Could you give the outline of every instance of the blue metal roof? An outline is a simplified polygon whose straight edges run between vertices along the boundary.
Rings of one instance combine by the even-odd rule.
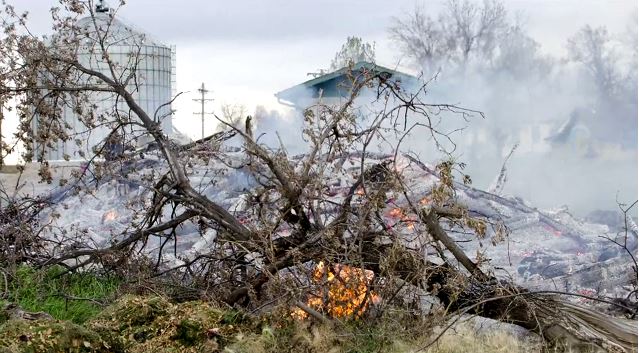
[[[400,83],[409,84],[418,82],[417,78],[411,75],[403,73],[381,66],[368,62],[359,62],[350,67],[346,67],[335,71],[312,79],[274,94],[279,100],[283,100],[296,105],[296,101],[302,98],[318,98],[321,90],[322,97],[344,97],[349,96],[353,77],[357,77],[366,72],[377,74],[388,74],[387,79],[395,80]]]

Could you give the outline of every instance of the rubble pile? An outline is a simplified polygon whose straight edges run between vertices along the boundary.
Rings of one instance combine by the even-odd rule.
[[[605,238],[620,239],[627,236],[626,242],[630,251],[635,253],[637,248],[637,230],[619,233],[619,227],[592,223],[575,217],[566,209],[540,210],[518,198],[486,192],[461,183],[456,183],[458,201],[466,206],[470,214],[486,217],[491,223],[484,239],[446,228],[468,255],[479,253],[490,260],[490,265],[495,276],[510,278],[527,288],[576,292],[588,295],[625,296],[631,288],[624,287],[634,275],[631,267],[634,263],[626,251]],[[106,247],[138,222],[149,200],[150,191],[145,180],[151,176],[157,177],[167,170],[161,157],[151,150],[142,157],[118,166],[120,177],[91,182],[87,188],[78,191],[68,186],[54,190],[48,197],[55,203],[42,217],[42,223],[47,225],[48,236],[60,240],[73,238],[75,243],[67,246]],[[240,147],[221,146],[225,153],[203,159],[195,158],[188,164],[187,172],[192,185],[246,224],[255,221],[255,213],[250,204],[251,191],[258,186],[246,163],[246,156]],[[362,160],[366,169],[387,160],[395,160],[393,166],[400,170],[412,201],[427,207],[431,190],[438,180],[434,167],[421,163],[410,155],[356,154],[346,155],[333,165],[332,180],[326,181],[325,197],[339,205],[362,170]],[[383,217],[387,227],[408,243],[419,244],[426,230],[409,211],[406,197],[389,192],[386,196]],[[181,226],[171,247],[174,251],[165,253],[164,261],[168,264],[178,263],[205,251],[216,238],[215,231],[209,229],[202,234],[197,224],[188,223]],[[162,246],[163,238],[150,239],[144,250],[152,254]],[[290,229],[284,224],[276,230],[276,237],[287,236]],[[322,209],[322,217],[331,218],[331,209]],[[498,239],[500,227],[508,232],[506,238]],[[292,166],[304,156],[290,157]]]

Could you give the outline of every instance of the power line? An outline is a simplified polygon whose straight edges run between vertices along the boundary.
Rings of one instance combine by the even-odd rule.
[[[204,129],[205,115],[211,115],[215,113],[209,112],[205,112],[205,102],[209,101],[213,101],[215,99],[208,99],[207,100],[206,95],[210,91],[206,89],[204,83],[202,83],[201,88],[198,89],[198,91],[201,95],[201,98],[195,99],[192,100],[201,103],[201,111],[199,112],[194,112],[193,114],[201,115],[201,118],[202,140],[205,136]]]

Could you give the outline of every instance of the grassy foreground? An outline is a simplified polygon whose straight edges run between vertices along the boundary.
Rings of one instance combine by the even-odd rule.
[[[118,353],[167,352],[209,352],[248,353],[293,352],[412,352],[428,343],[430,339],[427,334],[420,334],[390,320],[372,324],[352,322],[332,327],[297,321],[287,316],[285,312],[275,312],[268,316],[250,317],[237,311],[217,307],[211,303],[196,301],[174,304],[161,297],[143,297],[126,295],[81,325],[67,320],[35,320],[9,319],[0,325],[0,353],[73,352],[113,352]],[[526,347],[513,337],[503,334],[487,334],[479,336],[467,329],[447,332],[435,345],[424,351],[433,353],[458,352],[531,352],[540,350]]]
[[[120,295],[122,281],[118,278],[90,273],[63,275],[61,267],[39,272],[27,266],[15,270],[3,289],[5,301],[0,300],[0,353],[109,352],[119,353],[218,352],[234,353],[325,352],[371,353],[376,352],[414,352],[430,343],[436,331],[432,322],[420,322],[395,314],[373,321],[346,321],[330,327],[312,322],[292,319],[289,309],[282,308],[260,316],[250,315],[208,302],[194,301],[176,304],[161,296]],[[473,352],[483,353],[502,352],[541,352],[539,345],[523,342],[503,332],[478,333],[468,327],[461,326],[447,332],[436,343],[422,351],[434,353]],[[48,313],[51,317],[28,321],[5,308],[7,302],[14,303],[23,311]]]
[[[108,302],[112,301],[121,282],[117,277],[86,272],[82,273],[64,274],[63,267],[54,267],[44,270],[39,270],[26,266],[20,266],[8,276],[6,283],[6,293],[4,301],[14,303],[26,311],[35,312],[45,312],[60,320],[67,320],[77,323],[82,323],[98,314]],[[0,299],[0,307],[5,305]]]

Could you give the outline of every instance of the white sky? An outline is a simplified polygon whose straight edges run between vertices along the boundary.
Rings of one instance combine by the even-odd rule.
[[[335,53],[348,36],[357,35],[370,42],[376,42],[378,64],[393,67],[402,63],[402,59],[388,38],[387,30],[393,16],[401,16],[419,6],[436,11],[442,1],[332,0],[317,1],[297,0],[251,0],[217,1],[189,0],[174,1],[130,0],[120,12],[120,17],[162,42],[177,45],[177,91],[187,91],[176,104],[177,114],[174,119],[174,126],[192,137],[200,137],[200,117],[191,113],[200,110],[192,98],[197,98],[196,90],[203,81],[212,92],[208,97],[216,99],[208,108],[219,113],[221,103],[237,103],[245,105],[249,112],[253,112],[256,105],[263,105],[270,109],[280,108],[273,94],[308,79],[307,73],[328,66]],[[636,8],[636,0],[508,0],[504,2],[511,14],[519,14],[525,18],[529,32],[542,46],[542,50],[552,53],[560,53],[565,40],[585,24],[606,25],[611,33],[621,32]],[[32,30],[37,33],[46,33],[50,25],[48,20],[49,10],[57,1],[28,0],[13,0],[16,8],[30,12]],[[212,121],[206,128],[211,131],[215,125]]]

